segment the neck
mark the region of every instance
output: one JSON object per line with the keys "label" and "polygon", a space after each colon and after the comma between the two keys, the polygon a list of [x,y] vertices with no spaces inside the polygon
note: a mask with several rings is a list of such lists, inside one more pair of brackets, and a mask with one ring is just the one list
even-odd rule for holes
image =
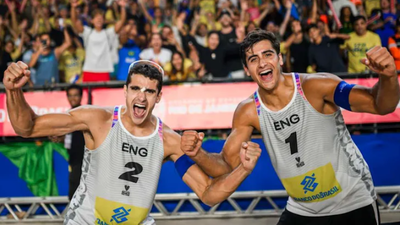
{"label": "neck", "polygon": [[279,80],[277,86],[272,90],[266,90],[262,88],[259,87],[258,89],[261,100],[270,110],[275,111],[281,110],[283,108],[288,104],[289,104],[293,96],[295,88],[294,87],[293,79],[291,74],[280,74]]}
{"label": "neck", "polygon": [[[151,114],[139,125],[134,124],[126,108],[121,109],[121,114],[120,113],[121,118],[120,118],[123,125],[128,132],[135,136],[139,137],[143,137],[151,135],[153,133],[157,126],[157,119]],[[124,111],[123,113],[122,110]]]}
{"label": "neck", "polygon": [[161,52],[161,48],[153,48],[154,53],[159,54]]}
{"label": "neck", "polygon": [[230,26],[225,26],[227,27],[222,27],[221,32],[225,34],[229,33],[234,29]]}
{"label": "neck", "polygon": [[315,39],[315,44],[320,44],[322,41],[322,36],[320,36]]}

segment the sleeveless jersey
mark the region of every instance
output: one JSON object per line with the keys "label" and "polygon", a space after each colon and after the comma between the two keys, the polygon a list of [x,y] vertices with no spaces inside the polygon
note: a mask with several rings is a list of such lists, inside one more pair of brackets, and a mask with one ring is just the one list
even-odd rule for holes
{"label": "sleeveless jersey", "polygon": [[262,136],[274,168],[289,196],[286,209],[293,213],[304,216],[324,216],[341,214],[369,205],[376,199],[376,195],[371,175],[368,166],[359,150],[351,138],[345,124],[340,110],[330,115],[320,114],[307,100],[302,90],[299,74],[292,74],[295,91],[289,104],[279,111],[271,111],[263,104],[257,90],[254,94],[254,98],[259,119]]}
{"label": "sleeveless jersey", "polygon": [[66,225],[70,225],[99,224],[103,225],[120,224],[154,224],[154,220],[148,216],[151,209],[158,185],[159,177],[164,155],[164,151],[162,137],[162,124],[161,120],[157,118],[157,127],[151,135],[144,137],[135,137],[125,129],[120,118],[121,110],[121,106],[117,106],[114,110],[112,127],[103,143],[96,150],[90,150],[85,147],[80,184],[71,201],[64,223]]}

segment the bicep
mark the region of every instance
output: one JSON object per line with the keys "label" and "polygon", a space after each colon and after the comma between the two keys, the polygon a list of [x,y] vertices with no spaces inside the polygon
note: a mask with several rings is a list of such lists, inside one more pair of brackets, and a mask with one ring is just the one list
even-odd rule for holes
{"label": "bicep", "polygon": [[[372,88],[356,85],[348,92],[348,95],[342,93],[346,93],[345,89],[351,86],[348,85],[338,87],[339,83],[344,81],[335,75],[328,75],[328,79],[324,81],[320,82],[320,90],[325,90],[325,100],[326,100],[338,106],[343,107],[339,102],[346,102],[350,105],[351,111],[356,112],[364,112],[376,114],[377,112],[375,107],[374,96],[373,98]],[[337,88],[341,88],[339,89],[336,91]]]}
{"label": "bicep", "polygon": [[88,130],[88,126],[86,124],[83,120],[79,118],[79,113],[74,112],[72,113],[48,114],[37,116],[34,120],[34,124],[32,132],[30,136],[31,137],[59,136],[64,135],[70,133],[74,131],[82,130]]}

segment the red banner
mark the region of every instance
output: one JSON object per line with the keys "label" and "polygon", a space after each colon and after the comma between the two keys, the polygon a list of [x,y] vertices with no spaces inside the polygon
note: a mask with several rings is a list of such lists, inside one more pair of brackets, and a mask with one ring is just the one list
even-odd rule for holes
{"label": "red banner", "polygon": [[[169,86],[163,86],[163,94],[161,102],[157,104],[153,113],[158,116],[173,129],[177,130],[194,129],[221,129],[230,128],[232,123],[233,114],[238,104],[243,100],[253,94],[257,87],[256,83],[248,82],[242,83],[206,84],[197,84]],[[70,108],[65,92],[58,91],[56,92],[33,92],[25,94],[26,99],[36,113],[40,115],[47,113],[60,112],[64,112]],[[342,111],[347,124],[373,123],[392,122],[400,122],[400,106],[399,104],[395,112],[384,116],[374,115],[363,113],[354,113],[344,110]],[[93,101],[93,105],[106,106],[124,105],[125,101],[123,89],[99,89],[92,92]],[[8,118],[5,101],[5,94],[0,94],[0,136],[11,136],[15,135]],[[349,79],[347,82],[361,85],[371,87],[377,82],[377,79]],[[87,96],[85,92],[83,102],[87,102]]]}

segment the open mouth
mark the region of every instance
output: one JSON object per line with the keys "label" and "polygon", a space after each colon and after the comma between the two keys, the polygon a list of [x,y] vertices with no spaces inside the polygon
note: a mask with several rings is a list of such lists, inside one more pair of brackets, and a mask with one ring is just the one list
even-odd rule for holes
{"label": "open mouth", "polygon": [[133,109],[134,116],[140,118],[144,117],[145,114],[147,110],[146,111],[146,106],[142,104],[134,104]]}
{"label": "open mouth", "polygon": [[261,79],[266,82],[268,82],[272,80],[273,76],[272,71],[271,69],[267,69],[267,70],[262,71],[260,74]]}

